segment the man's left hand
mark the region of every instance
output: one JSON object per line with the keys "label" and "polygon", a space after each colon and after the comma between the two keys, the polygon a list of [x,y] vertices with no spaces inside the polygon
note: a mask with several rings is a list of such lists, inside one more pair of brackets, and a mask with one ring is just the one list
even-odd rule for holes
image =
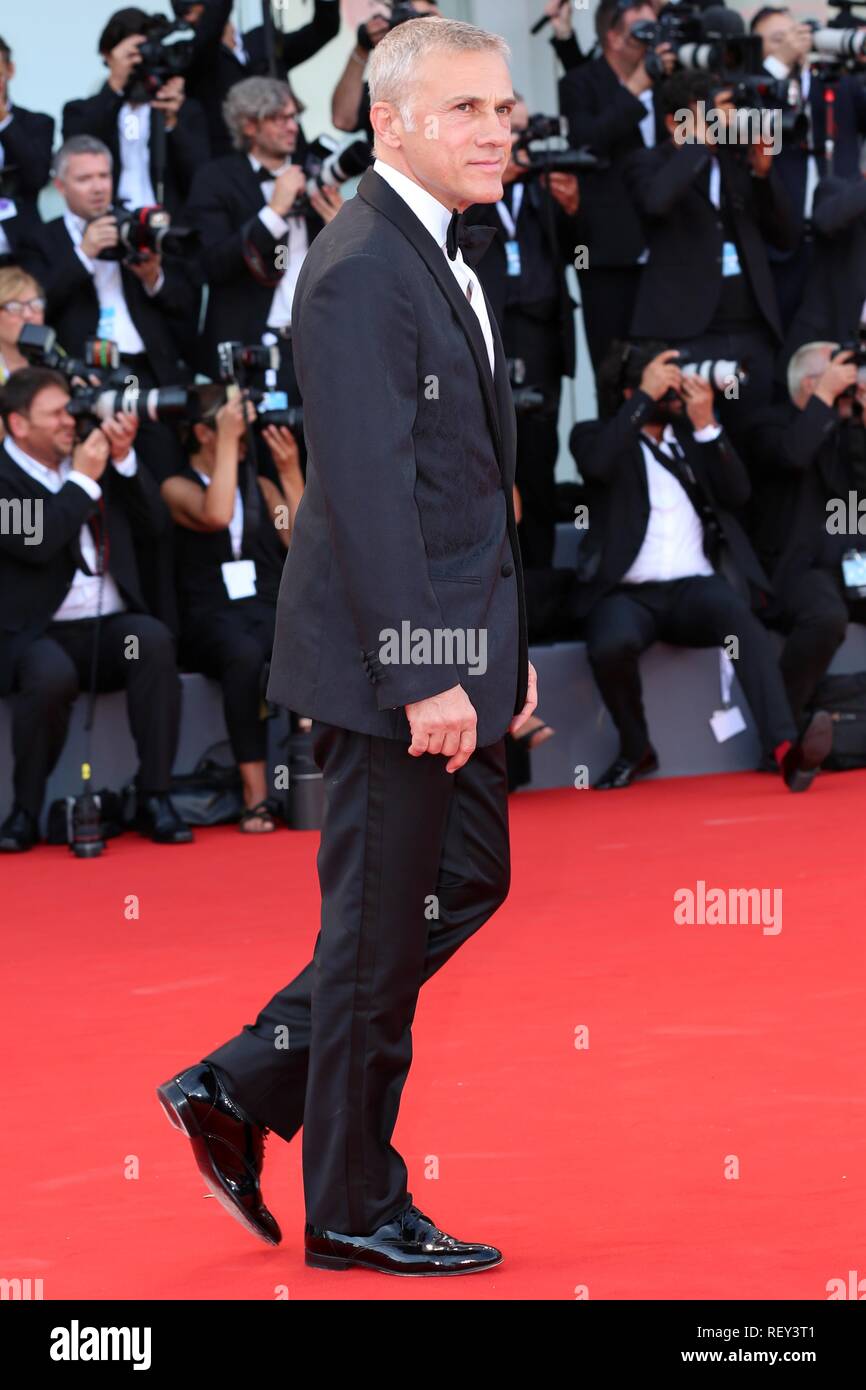
{"label": "man's left hand", "polygon": [[143,259],[128,265],[129,270],[139,278],[147,290],[153,291],[162,272],[161,257],[158,253],[143,251],[139,253]]}
{"label": "man's left hand", "polygon": [[748,161],[756,177],[767,178],[772,168],[773,146],[762,143],[755,143],[748,146]]}
{"label": "man's left hand", "polygon": [[338,188],[331,185],[327,185],[310,195],[310,200],[312,205],[326,223],[331,222],[342,206],[344,201]]}
{"label": "man's left hand", "polygon": [[553,172],[541,176],[541,182],[548,187],[550,192],[568,216],[575,216],[579,207],[579,190],[578,181],[576,175],[560,172]]}
{"label": "man's left hand", "polygon": [[516,733],[530,717],[536,708],[537,704],[537,675],[534,667],[530,661],[528,667],[528,680],[526,702],[521,712],[512,719],[507,730],[512,734]]}
{"label": "man's left hand", "polygon": [[159,88],[150,104],[152,109],[162,111],[165,117],[165,129],[170,132],[176,125],[180,109],[185,99],[185,85],[183,76],[174,76]]}
{"label": "man's left hand", "polygon": [[100,428],[108,440],[110,449],[110,457],[113,463],[120,463],[127,457],[131,450],[138,430],[139,422],[135,416],[122,414],[113,416],[102,422]]}
{"label": "man's left hand", "polygon": [[696,374],[684,374],[681,380],[680,391],[685,403],[687,413],[695,432],[717,423],[714,411],[714,395],[713,388],[708,381]]}

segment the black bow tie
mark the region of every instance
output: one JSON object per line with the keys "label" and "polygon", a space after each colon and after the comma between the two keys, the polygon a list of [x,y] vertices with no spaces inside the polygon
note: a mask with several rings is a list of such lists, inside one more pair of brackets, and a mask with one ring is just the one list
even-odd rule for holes
{"label": "black bow tie", "polygon": [[454,209],[448,227],[446,238],[446,251],[450,260],[456,260],[458,248],[463,252],[464,259],[468,265],[473,266],[479,261],[488,248],[496,233],[495,228],[484,226],[466,226],[463,220],[464,214]]}

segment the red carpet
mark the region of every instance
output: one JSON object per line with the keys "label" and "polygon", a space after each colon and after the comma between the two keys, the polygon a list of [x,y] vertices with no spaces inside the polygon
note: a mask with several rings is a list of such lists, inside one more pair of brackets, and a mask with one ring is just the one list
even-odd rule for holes
{"label": "red carpet", "polygon": [[[247,1236],[205,1192],[184,1138],[169,1127],[153,1093],[156,1084],[233,1033],[309,959],[318,921],[314,834],[279,833],[267,839],[243,838],[232,828],[199,832],[196,847],[161,848],[127,835],[95,862],[76,862],[64,848],[2,861],[7,916],[4,981],[4,1145],[7,1155],[0,1274],[44,1280],[44,1298],[274,1299],[284,1287],[291,1299],[570,1299],[585,1285],[591,1299],[825,1299],[827,1281],[864,1268],[866,1129],[863,774],[825,775],[806,796],[791,796],[773,776],[745,775],[658,782],[607,796],[581,790],[512,797],[513,885],[508,903],[423,990],[414,1030],[415,1055],[394,1140],[408,1162],[414,1201],[448,1231],[502,1246],[502,1267],[472,1278],[412,1281],[357,1271],[340,1274],[305,1269],[300,1145],[269,1137],[263,1191],[285,1234],[273,1251]],[[756,925],[677,925],[672,895],[701,881],[712,887],[782,889],[783,929],[773,936]],[[138,921],[123,915],[131,894],[141,901]],[[586,1026],[589,1047],[575,1049],[575,1030]]]}

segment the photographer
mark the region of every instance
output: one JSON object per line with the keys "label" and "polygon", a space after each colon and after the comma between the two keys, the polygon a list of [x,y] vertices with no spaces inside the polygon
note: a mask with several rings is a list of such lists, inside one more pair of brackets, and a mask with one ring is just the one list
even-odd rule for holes
{"label": "photographer", "polygon": [[381,11],[359,25],[356,45],[350,53],[343,72],[333,93],[331,118],[336,129],[348,132],[364,131],[372,145],[373,129],[370,120],[370,97],[364,74],[369,57],[373,49],[396,24],[427,15],[437,18],[443,17],[435,0],[381,0],[391,8]]}
{"label": "photographer", "polygon": [[866,328],[866,179],[849,180],[830,177],[821,180],[815,193],[812,219],[814,231],[813,252],[802,295],[787,336],[783,360],[787,364],[795,351],[805,343],[818,340],[854,341]]}
{"label": "photographer", "polygon": [[335,216],[342,202],[338,189],[316,190],[297,212],[294,207],[307,186],[304,170],[293,161],[299,134],[299,106],[288,84],[265,78],[251,78],[232,87],[225,104],[225,118],[237,152],[207,164],[196,176],[187,211],[187,221],[201,232],[204,274],[209,284],[208,308],[201,345],[200,369],[213,378],[218,374],[217,344],[224,341],[260,342],[266,332],[279,340],[281,355],[279,385],[287,392],[291,406],[300,402],[291,359],[291,308],[295,284],[309,246],[322,227]]}
{"label": "photographer", "polygon": [[247,447],[244,409],[250,422],[255,418],[255,406],[238,396],[220,405],[221,395],[192,427],[189,440],[190,462],[182,473],[163,482],[162,494],[176,525],[176,569],[181,619],[180,654],[185,669],[203,672],[221,682],[226,723],[233,752],[242,778],[245,812],[238,827],[245,833],[267,833],[275,828],[275,807],[268,797],[266,769],[266,727],[261,715],[266,669],[272,649],[277,595],[293,520],[304,489],[298,446],[289,428],[269,424],[261,434],[275,462],[279,486],[259,475]]}
{"label": "photographer", "polygon": [[[310,22],[289,34],[273,27],[275,71],[270,71],[264,26],[260,24],[240,34],[230,19],[234,0],[171,0],[176,17],[195,29],[193,57],[187,76],[188,91],[202,104],[206,114],[212,155],[218,157],[231,151],[231,141],[223,120],[223,104],[232,86],[250,76],[273,76],[284,80],[293,68],[307,61],[340,32],[340,0],[313,0],[314,10]],[[263,6],[270,0],[260,0]]]}
{"label": "photographer", "polygon": [[[22,248],[22,262],[45,286],[47,301],[46,317],[68,353],[81,358],[86,338],[96,336],[116,342],[123,364],[142,389],[185,382],[190,374],[181,358],[181,344],[194,333],[195,297],[188,275],[175,258],[163,258],[158,251],[125,254],[120,242],[117,218],[112,209],[112,159],[107,147],[90,136],[77,136],[64,143],[57,156],[55,186],[66,201],[66,214],[41,227],[38,236]],[[183,465],[183,457],[173,434],[163,424],[149,423],[142,427],[139,442],[142,460],[159,480]]]}
{"label": "photographer", "polygon": [[[114,172],[114,198],[131,209],[162,203],[175,218],[184,205],[196,168],[210,157],[205,114],[197,101],[186,98],[183,75],[153,76],[140,51],[154,22],[142,9],[127,8],[113,14],[99,38],[98,51],[108,69],[108,79],[95,97],[67,102],[63,109],[63,140],[86,134],[103,142],[111,152]],[[164,124],[164,141],[155,133],[155,112]]]}
{"label": "photographer", "polygon": [[0,499],[34,511],[40,526],[35,538],[14,529],[0,531],[0,590],[15,599],[0,632],[0,694],[11,694],[15,802],[0,830],[0,850],[29,850],[39,839],[38,825],[47,780],[64,746],[73,702],[80,690],[90,687],[95,633],[98,629],[96,688],[105,691],[126,688],[130,725],[139,755],[137,829],[160,843],[182,843],[193,839],[167,796],[180,716],[180,687],[171,632],[145,611],[135,558],[133,536],[157,539],[166,532],[169,518],[153,481],[138,465],[133,445],[137,424],[128,417],[108,418],[77,444],[75,420],[68,411],[69,389],[61,374],[42,368],[26,368],[13,373],[0,392],[0,412],[7,436],[0,449]]}
{"label": "photographer", "polygon": [[546,0],[544,12],[550,21],[552,30],[550,41],[552,47],[566,74],[590,59],[590,54],[581,51],[574,32],[572,0]]}
{"label": "photographer", "polygon": [[749,499],[748,472],[716,419],[712,387],[698,375],[684,375],[675,362],[675,354],[648,343],[639,347],[615,344],[599,373],[598,389],[606,398],[607,421],[575,425],[570,447],[587,486],[590,529],[578,554],[575,614],[586,617],[587,654],[600,692],[620,736],[620,754],[595,785],[602,790],[622,788],[659,766],[650,741],[641,694],[639,656],[657,639],[684,646],[722,646],[732,633],[738,640],[737,672],[764,745],[792,791],[806,790],[831,746],[830,716],[817,714],[799,738],[768,635],[741,590],[756,604],[769,585],[745,534],[731,513]]}
{"label": "photographer", "polygon": [[[587,249],[587,266],[578,270],[585,330],[591,359],[596,374],[613,338],[626,338],[648,244],[637,210],[623,178],[624,162],[633,151],[655,146],[666,134],[656,108],[653,82],[647,70],[648,48],[630,34],[631,26],[640,21],[652,21],[656,15],[650,3],[628,4],[621,0],[601,0],[595,15],[595,28],[603,54],[562,77],[559,88],[561,114],[568,119],[571,143],[576,149],[588,145],[593,153],[609,162],[609,168],[583,174],[581,209],[578,222],[578,242]],[[666,71],[671,69],[674,55],[664,43],[656,50]]]}
{"label": "photographer", "polygon": [[650,254],[637,294],[630,335],[634,340],[663,337],[670,345],[687,347],[691,358],[719,358],[747,364],[748,380],[719,403],[724,423],[736,438],[749,411],[771,400],[773,360],[782,339],[781,323],[764,241],[783,249],[795,246],[800,226],[774,168],[770,149],[760,141],[743,146],[718,142],[737,135],[730,93],[706,72],[684,69],[665,80],[660,93],[670,139],[656,149],[634,153],[626,166],[626,178],[644,221]]}
{"label": "photographer", "polygon": [[852,351],[839,349],[839,343],[817,341],[803,344],[788,363],[789,400],[753,418],[751,437],[753,492],[749,529],[755,546],[771,578],[775,596],[762,616],[766,623],[788,635],[780,664],[793,711],[800,720],[846,632],[848,621],[866,622],[866,591],[852,574],[851,557],[864,549],[852,502],[866,511],[866,435],[863,416],[866,389]]}
{"label": "photographer", "polygon": [[13,372],[28,365],[27,360],[19,350],[18,343],[21,330],[25,322],[41,325],[44,321],[45,297],[41,285],[19,266],[11,265],[0,268],[0,387]]}
{"label": "photographer", "polygon": [[491,227],[494,233],[493,241],[478,263],[477,274],[491,302],[514,378],[516,369],[517,445],[516,481],[523,508],[518,533],[525,568],[543,568],[552,565],[556,518],[554,473],[559,450],[558,423],[562,378],[575,376],[574,303],[569,294],[564,272],[574,255],[579,194],[576,175],[559,171],[539,175],[533,171],[526,151],[514,147],[530,126],[527,103],[519,98],[511,113],[512,155],[503,175],[504,197],[498,204],[477,205],[466,213],[465,225]]}
{"label": "photographer", "polygon": [[29,223],[40,222],[36,198],[49,179],[54,132],[54,121],[50,116],[28,110],[12,103],[10,84],[16,72],[9,45],[0,37],[0,267],[14,260],[21,233]]}

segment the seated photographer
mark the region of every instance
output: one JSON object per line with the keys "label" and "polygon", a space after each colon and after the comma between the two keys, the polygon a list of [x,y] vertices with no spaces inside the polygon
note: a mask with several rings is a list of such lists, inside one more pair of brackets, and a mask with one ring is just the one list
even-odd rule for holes
{"label": "seated photographer", "polygon": [[13,808],[0,828],[0,851],[25,851],[37,843],[46,782],[63,748],[75,696],[90,688],[96,639],[96,689],[103,691],[126,689],[130,725],[141,763],[137,777],[137,829],[160,843],[184,843],[193,835],[176,814],[168,793],[180,717],[180,689],[172,633],[144,609],[132,536],[159,538],[168,528],[168,515],[150,475],[138,466],[133,444],[137,422],[123,415],[98,422],[83,442],[76,442],[76,421],[68,411],[69,389],[62,375],[44,368],[26,368],[13,373],[0,391],[0,412],[7,435],[0,449],[0,499],[34,524],[0,530],[0,590],[9,597],[0,635],[0,695],[12,694]]}
{"label": "seated photographer", "polygon": [[[86,134],[103,142],[112,154],[115,199],[130,210],[161,204],[176,219],[186,200],[196,168],[210,157],[206,120],[199,103],[186,97],[182,75],[171,75],[165,80],[143,59],[141,50],[153,20],[141,9],[127,8],[113,14],[99,38],[98,51],[108,71],[108,79],[94,97],[67,102],[63,109],[63,140]],[[157,134],[157,118],[162,122],[163,136]]]}
{"label": "seated photographer", "polygon": [[337,188],[317,189],[305,199],[306,177],[302,167],[292,162],[299,136],[299,105],[287,83],[256,76],[233,86],[225,102],[225,118],[237,152],[206,164],[196,175],[186,214],[188,223],[201,233],[203,273],[209,284],[208,308],[201,343],[200,370],[213,379],[219,374],[217,344],[228,341],[259,343],[267,333],[279,341],[281,364],[277,383],[294,407],[300,400],[291,357],[291,306],[297,278],[312,240],[343,204]]}
{"label": "seated photographer", "polygon": [[334,90],[332,98],[331,119],[336,129],[344,132],[364,131],[372,145],[373,131],[370,119],[369,88],[363,76],[372,50],[398,23],[425,16],[443,17],[435,0],[379,0],[391,12],[381,11],[358,25],[356,44],[348,56],[344,70]]}
{"label": "seated photographer", "polygon": [[271,425],[261,432],[275,463],[280,486],[257,474],[254,458],[247,449],[246,420],[255,420],[255,406],[238,395],[223,404],[220,390],[200,422],[191,427],[188,445],[191,460],[182,473],[164,481],[161,492],[176,524],[176,570],[181,620],[180,652],[184,668],[210,675],[222,684],[225,717],[231,745],[241,775],[246,809],[239,826],[246,833],[270,832],[276,827],[276,808],[268,796],[266,766],[266,725],[261,716],[266,668],[273,644],[276,600],[293,521],[304,489],[297,444],[289,428]]}
{"label": "seated photographer", "polygon": [[780,663],[794,717],[801,719],[837,648],[845,638],[848,621],[866,622],[866,596],[862,512],[866,512],[866,432],[863,413],[866,389],[851,351],[839,350],[839,343],[817,341],[800,346],[788,366],[789,400],[753,417],[750,443],[753,495],[748,524],[753,543],[772,581],[774,596],[762,616],[767,624],[788,634]]}
{"label": "seated photographer", "polygon": [[[163,257],[157,250],[130,250],[121,242],[118,216],[112,206],[112,158],[106,146],[91,136],[77,136],[64,143],[56,158],[55,185],[67,204],[64,215],[40,227],[38,235],[28,240],[21,252],[22,263],[45,285],[47,304],[45,316],[68,353],[82,358],[86,339],[95,336],[116,342],[123,366],[144,391],[158,385],[184,384],[191,374],[182,359],[182,343],[195,332],[195,295],[187,271],[175,257]],[[164,424],[147,422],[140,431],[138,446],[141,459],[159,481],[185,463],[175,436]]]}
{"label": "seated photographer", "polygon": [[[516,480],[523,506],[518,531],[524,568],[543,568],[552,565],[556,522],[555,468],[559,450],[558,425],[562,377],[574,377],[576,363],[574,309],[564,270],[573,261],[579,196],[577,176],[560,170],[543,175],[531,170],[523,151],[515,149],[503,175],[504,199],[496,204],[478,205],[466,211],[465,225],[491,227],[495,236],[475,267],[500,328],[511,373],[517,411],[517,447]],[[519,97],[511,115],[512,146],[528,131],[529,115],[525,100]]]}
{"label": "seated photographer", "polygon": [[626,6],[618,0],[601,0],[595,12],[595,27],[602,54],[566,74],[559,83],[560,112],[568,119],[570,142],[576,149],[585,146],[609,163],[607,168],[588,171],[580,177],[582,196],[577,241],[587,249],[587,263],[578,269],[585,333],[594,371],[598,371],[612,341],[627,336],[646,252],[646,237],[634,201],[623,179],[624,164],[632,151],[654,147],[666,134],[656,102],[656,89],[648,68],[651,57],[669,72],[674,60],[670,46],[662,43],[653,52],[630,33],[633,25],[656,18],[652,5],[638,2]]}
{"label": "seated photographer", "polygon": [[819,341],[853,342],[862,333],[866,333],[866,179],[849,180],[833,177],[821,180],[815,192],[813,212],[814,243],[813,252],[802,295],[790,326],[781,363],[785,374],[793,353],[805,343]]}
{"label": "seated photographer", "polygon": [[799,737],[769,637],[741,590],[757,603],[769,585],[745,534],[729,510],[741,507],[750,495],[748,473],[716,418],[712,387],[698,375],[684,375],[658,343],[635,346],[616,344],[598,376],[598,391],[607,395],[607,421],[575,425],[570,446],[587,486],[590,527],[578,554],[574,609],[577,617],[584,616],[588,658],[600,692],[620,737],[620,753],[595,785],[602,790],[622,788],[659,767],[650,739],[642,699],[638,659],[658,639],[680,646],[721,647],[732,634],[738,639],[737,673],[763,743],[793,792],[807,789],[831,747],[832,727],[828,713],[816,714]]}
{"label": "seated photographer", "polygon": [[54,119],[48,115],[27,110],[11,100],[10,84],[15,74],[12,52],[5,40],[0,37],[0,266],[14,261],[20,234],[29,222],[40,222],[36,198],[49,179],[54,132]]}
{"label": "seated photographer", "polygon": [[[212,155],[216,158],[231,151],[231,141],[223,119],[223,103],[231,87],[247,77],[270,75],[264,28],[262,23],[240,34],[231,19],[234,0],[171,0],[175,16],[195,29],[193,58],[186,75],[187,89],[201,104],[206,114]],[[308,23],[288,34],[275,25],[273,34],[276,69],[274,76],[284,79],[293,68],[305,62],[338,35],[340,27],[340,0],[313,0],[313,13]],[[263,7],[270,0],[259,0]]]}
{"label": "seated photographer", "polygon": [[27,360],[18,348],[18,342],[23,324],[28,322],[40,325],[44,323],[45,298],[43,289],[38,282],[18,265],[0,266],[0,387],[13,372],[28,365]]}
{"label": "seated photographer", "polygon": [[795,246],[800,226],[773,165],[771,150],[759,140],[745,145],[727,143],[727,135],[740,136],[731,123],[736,114],[727,89],[707,72],[685,69],[667,78],[659,91],[670,139],[655,149],[634,153],[626,165],[626,179],[644,221],[650,254],[640,282],[629,337],[634,340],[663,338],[672,347],[687,347],[691,358],[733,361],[746,366],[749,378],[718,401],[722,420],[734,439],[742,438],[742,424],[749,411],[770,402],[774,359],[782,340],[782,330],[765,241],[784,250]]}

